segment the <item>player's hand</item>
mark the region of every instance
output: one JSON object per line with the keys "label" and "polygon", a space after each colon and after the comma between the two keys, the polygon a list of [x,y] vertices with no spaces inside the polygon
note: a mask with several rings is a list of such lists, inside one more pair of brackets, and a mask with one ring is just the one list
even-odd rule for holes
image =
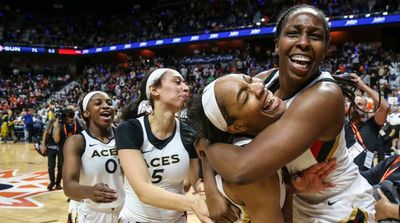
{"label": "player's hand", "polygon": [[209,223],[213,223],[209,216],[209,212],[205,201],[200,195],[194,194],[195,195],[190,195],[194,197],[193,198],[192,209],[201,222]]}
{"label": "player's hand", "polygon": [[47,148],[43,142],[40,147],[40,151],[42,154],[46,154],[47,152]]}
{"label": "player's hand", "polygon": [[207,205],[209,208],[210,216],[212,220],[216,223],[229,223],[234,222],[239,219],[240,215],[240,211],[237,207],[232,204],[224,197],[220,194],[220,196],[217,196],[207,197]]}
{"label": "player's hand", "polygon": [[336,159],[332,159],[327,162],[322,162],[311,166],[305,170],[294,175],[291,180],[291,183],[294,189],[294,192],[298,194],[310,194],[318,192],[328,188],[336,186],[330,182],[324,182],[325,178],[333,171],[335,170],[336,166]]}
{"label": "player's hand", "polygon": [[89,195],[89,199],[97,203],[109,203],[114,201],[117,200],[118,196],[117,195],[117,191],[108,187],[108,185],[103,183],[98,183],[91,187],[91,189]]}

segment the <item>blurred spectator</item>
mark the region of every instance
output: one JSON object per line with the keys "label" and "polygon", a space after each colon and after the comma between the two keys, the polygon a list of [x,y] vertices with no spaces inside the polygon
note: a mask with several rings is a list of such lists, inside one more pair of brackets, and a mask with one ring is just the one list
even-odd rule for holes
{"label": "blurred spectator", "polygon": [[356,109],[351,112],[351,121],[353,125],[357,128],[361,135],[364,144],[367,150],[367,153],[362,153],[357,157],[355,158],[354,162],[358,165],[361,170],[369,169],[372,165],[373,155],[371,161],[371,154],[377,153],[378,157],[378,160],[383,160],[385,155],[384,147],[382,137],[380,133],[381,127],[385,124],[387,116],[389,112],[389,105],[387,101],[381,96],[379,99],[379,94],[368,86],[362,81],[360,77],[353,73],[349,75],[358,85],[359,90],[363,91],[367,96],[371,98],[375,106],[379,106],[372,116],[368,118],[368,113],[371,109],[367,109],[367,98],[363,96],[357,96],[355,100],[356,105],[362,110],[362,112]]}
{"label": "blurred spectator", "polygon": [[[84,128],[76,118],[75,120],[75,112],[70,108],[60,110],[56,117],[55,121],[53,125],[53,134],[52,136],[54,141],[57,145],[59,150],[58,155],[59,156],[58,161],[58,168],[63,165],[63,150],[64,144],[68,137],[72,136],[72,135],[80,133]],[[56,177],[59,181],[56,184],[56,189],[61,189],[60,181],[62,178],[60,171],[57,173],[60,174],[60,178]],[[61,170],[61,168],[57,170]]]}
{"label": "blurred spectator", "polygon": [[28,134],[26,138],[29,143],[33,142],[34,129],[33,126],[34,123],[33,118],[33,110],[29,108],[28,108],[26,113],[22,118],[24,123],[24,127],[27,131]]}
{"label": "blurred spectator", "polygon": [[[364,14],[374,12],[399,12],[398,0],[386,1],[366,1],[356,0],[350,1],[346,0],[326,1],[319,0],[315,1],[266,1],[252,0],[246,1],[201,0],[197,1],[180,1],[169,4],[163,4],[163,1],[143,1],[135,2],[131,10],[125,4],[118,2],[90,5],[90,12],[84,7],[80,8],[72,3],[65,2],[66,8],[46,10],[50,6],[45,3],[26,3],[22,5],[15,5],[12,1],[6,5],[1,3],[0,8],[2,14],[0,21],[1,25],[0,34],[0,45],[24,45],[75,48],[75,47],[84,48],[129,43],[174,36],[201,33],[207,33],[224,30],[248,27],[257,27],[261,25],[269,25],[275,22],[283,9],[289,8],[295,4],[307,3],[318,7],[324,11],[326,15],[332,19],[337,16]],[[118,10],[118,16],[113,12],[113,8]]]}

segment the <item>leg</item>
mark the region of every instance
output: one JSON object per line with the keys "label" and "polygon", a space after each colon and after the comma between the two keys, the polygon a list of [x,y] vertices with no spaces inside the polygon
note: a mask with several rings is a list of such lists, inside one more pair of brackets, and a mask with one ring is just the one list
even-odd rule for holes
{"label": "leg", "polygon": [[10,132],[11,138],[12,138],[14,143],[17,142],[17,138],[15,132],[14,126],[10,127]]}
{"label": "leg", "polygon": [[50,182],[48,186],[48,190],[51,191],[53,188],[55,184],[55,165],[57,153],[59,151],[52,149],[48,149],[47,153],[48,159],[48,171]]}
{"label": "leg", "polygon": [[34,142],[32,141],[33,139],[33,132],[34,134],[33,129],[33,125],[31,124],[29,125],[27,125],[28,131],[28,138],[29,142]]}
{"label": "leg", "polygon": [[62,189],[61,185],[62,175],[63,159],[63,154],[61,149],[59,149],[58,152],[58,158],[57,171],[56,188],[57,189],[59,190]]}

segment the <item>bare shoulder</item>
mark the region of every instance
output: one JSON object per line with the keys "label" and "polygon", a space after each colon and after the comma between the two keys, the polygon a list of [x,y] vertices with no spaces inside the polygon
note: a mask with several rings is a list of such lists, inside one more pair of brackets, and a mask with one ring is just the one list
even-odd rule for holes
{"label": "bare shoulder", "polygon": [[340,87],[336,83],[328,82],[320,82],[306,90],[297,97],[287,111],[287,115],[292,117],[297,120],[301,120],[305,122],[308,122],[313,129],[320,131],[318,139],[326,141],[336,137],[343,127],[344,113],[344,98]]}
{"label": "bare shoulder", "polygon": [[341,89],[339,85],[333,82],[323,81],[316,84],[309,89],[310,92],[321,94],[322,95],[316,95],[321,97],[322,96],[339,97],[339,99],[341,99],[343,98],[343,94]]}
{"label": "bare shoulder", "polygon": [[340,87],[336,83],[330,82],[320,82],[305,90],[294,100],[293,104],[300,105],[302,107],[306,107],[311,105],[316,106],[321,106],[325,109],[335,108],[334,110],[342,108],[337,105],[343,105],[343,101],[344,99],[342,91]]}
{"label": "bare shoulder", "polygon": [[68,137],[64,145],[64,147],[68,150],[80,151],[84,149],[84,140],[82,135],[78,134],[74,135],[73,135],[69,137]]}

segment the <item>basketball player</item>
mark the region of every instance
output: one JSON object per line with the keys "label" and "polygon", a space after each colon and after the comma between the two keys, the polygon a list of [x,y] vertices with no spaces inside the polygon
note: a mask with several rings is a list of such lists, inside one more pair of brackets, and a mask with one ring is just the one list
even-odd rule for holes
{"label": "basketball player", "polygon": [[[237,183],[247,183],[256,181],[262,176],[274,174],[278,169],[286,165],[291,174],[301,171],[315,163],[328,160],[335,157],[338,167],[326,178],[336,186],[317,193],[309,195],[295,195],[293,202],[293,222],[353,222],[357,221],[374,222],[374,199],[371,193],[365,192],[372,188],[360,174],[357,168],[349,158],[345,144],[343,128],[344,114],[342,89],[331,81],[333,77],[328,73],[319,71],[320,64],[324,57],[329,41],[329,26],[324,15],[320,10],[308,5],[298,5],[284,12],[278,21],[276,32],[276,50],[279,57],[279,70],[268,71],[261,74],[269,76],[266,81],[268,87],[276,96],[285,100],[287,109],[281,118],[266,128],[261,120],[250,117],[235,125],[236,129],[249,133],[257,134],[253,141],[238,150],[236,145],[218,143],[208,146],[205,150],[208,160],[214,169],[226,180]],[[224,107],[230,106],[238,112],[243,108],[254,109],[262,114],[265,107],[274,102],[265,101],[265,97],[258,97],[257,93],[245,87],[237,90],[236,94],[224,95],[225,100],[221,100],[219,106]],[[235,164],[227,167],[231,163]]]}
{"label": "basketball player", "polygon": [[[189,108],[189,117],[193,123],[203,123],[198,128],[203,136],[213,142],[218,142],[218,138],[225,138],[223,142],[233,143],[241,146],[248,143],[252,140],[247,137],[240,136],[240,133],[234,127],[242,121],[244,116],[252,117],[257,120],[262,120],[267,126],[281,116],[285,110],[285,106],[284,102],[265,89],[264,85],[261,79],[253,78],[243,74],[231,74],[220,78],[210,84],[204,90],[201,98],[195,98],[192,102]],[[221,193],[241,210],[241,219],[237,222],[265,222],[266,218],[273,222],[292,222],[291,215],[291,190],[288,197],[285,209],[282,216],[282,209],[285,201],[286,193],[286,187],[281,169],[274,175],[262,177],[257,181],[253,183],[244,185],[237,185],[224,181],[219,175],[215,176],[216,182],[213,182],[214,175],[207,170],[208,166],[207,157],[202,157],[204,171],[203,171],[206,188],[207,199],[210,187],[217,187]],[[253,112],[247,108],[243,108],[240,115],[232,110],[219,109],[216,98],[219,96],[229,94],[236,91],[241,86],[246,86],[266,97],[265,99],[271,102],[264,110],[262,114],[259,111]],[[299,190],[295,192],[307,193],[316,192],[334,186],[329,183],[324,183],[324,179],[334,168],[334,159],[328,163],[324,162],[311,166],[301,174],[302,176],[293,181],[293,186]],[[228,125],[221,124],[226,120],[222,115],[221,110],[230,118],[232,124]],[[222,134],[213,134],[213,129],[217,129],[222,130]],[[201,147],[205,143],[199,142],[196,148],[201,152]],[[218,92],[224,94],[217,94],[214,87],[218,83]],[[209,209],[213,210],[215,206],[210,205]],[[210,204],[209,198],[206,203]],[[286,182],[291,184],[287,178]]]}
{"label": "basketball player", "polygon": [[72,204],[69,219],[71,222],[88,223],[114,223],[118,222],[119,213],[122,208],[124,201],[123,178],[115,146],[114,131],[112,125],[115,111],[112,105],[112,100],[106,93],[99,91],[94,91],[87,94],[81,102],[80,107],[83,118],[88,128],[77,135],[74,135],[68,138],[64,146],[65,161],[63,171],[64,192],[71,200]]}
{"label": "basketball player", "polygon": [[[189,96],[189,90],[180,73],[171,69],[163,68],[154,70],[142,82],[140,103],[136,106],[144,109],[143,103],[150,105],[151,111],[135,119],[130,119],[119,125],[116,131],[116,142],[118,153],[127,181],[125,182],[126,200],[120,216],[120,221],[124,223],[145,222],[169,223],[173,222],[181,223],[186,222],[186,211],[192,210],[202,222],[212,222],[208,217],[208,211],[204,200],[199,195],[185,195],[183,185],[184,178],[189,174],[191,183],[198,191],[196,183],[198,178],[198,158],[193,146],[193,140],[188,140],[189,126],[175,118],[176,113],[180,111]],[[133,111],[139,111],[134,106]],[[133,113],[130,111],[123,114]]]}

